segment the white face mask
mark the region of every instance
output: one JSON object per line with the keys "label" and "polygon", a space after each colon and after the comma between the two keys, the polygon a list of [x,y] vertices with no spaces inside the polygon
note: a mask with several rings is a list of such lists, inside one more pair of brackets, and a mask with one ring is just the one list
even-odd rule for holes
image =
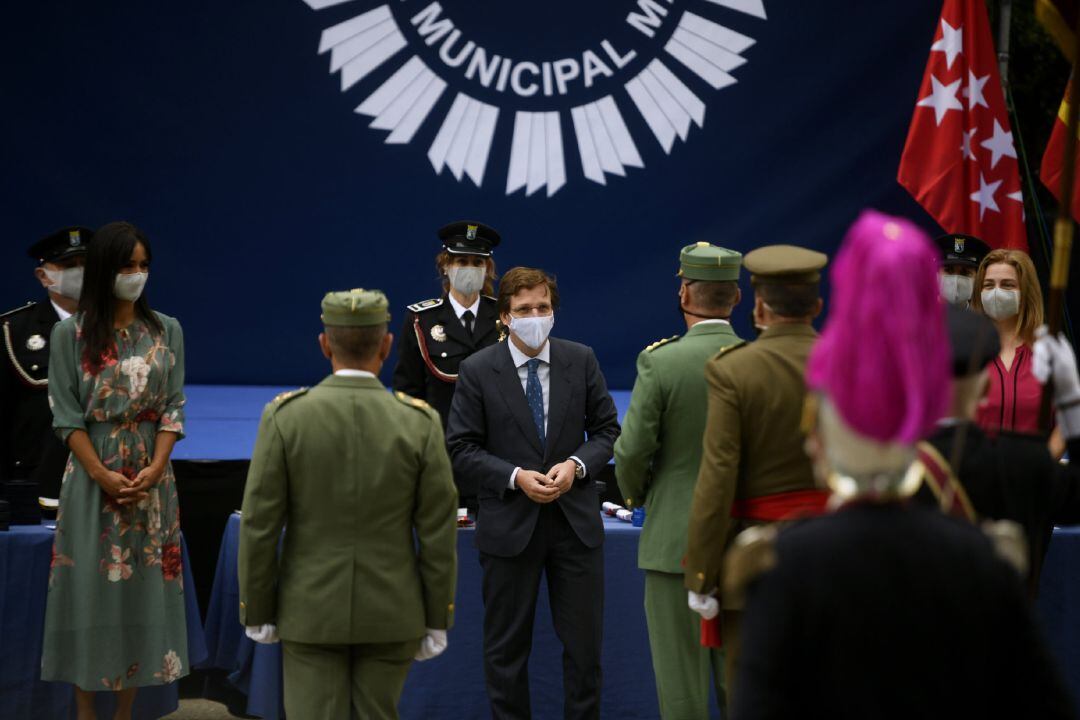
{"label": "white face mask", "polygon": [[511,316],[510,329],[525,345],[535,350],[543,347],[554,324],[554,313],[546,316],[533,316],[518,318]]}
{"label": "white face mask", "polygon": [[974,279],[968,276],[953,274],[943,274],[939,276],[940,289],[942,297],[949,303],[955,305],[967,305],[970,301],[972,296]]}
{"label": "white face mask", "polygon": [[141,295],[148,278],[148,272],[137,272],[128,274],[118,273],[114,282],[114,295],[119,299],[129,301],[136,301]]}
{"label": "white face mask", "polygon": [[480,292],[483,287],[486,271],[486,267],[452,266],[447,269],[447,274],[451,287],[458,292],[467,296]]}
{"label": "white face mask", "polygon": [[73,267],[61,270],[54,270],[42,268],[45,274],[53,283],[47,290],[76,301],[80,297],[83,283],[84,267]]}
{"label": "white face mask", "polygon": [[981,301],[985,314],[995,320],[1004,320],[1016,316],[1019,312],[1019,291],[995,288],[983,290],[981,294]]}

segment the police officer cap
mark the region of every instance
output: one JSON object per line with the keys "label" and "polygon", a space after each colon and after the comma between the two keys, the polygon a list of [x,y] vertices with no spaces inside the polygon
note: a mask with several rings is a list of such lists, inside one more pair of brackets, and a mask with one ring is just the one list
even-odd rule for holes
{"label": "police officer cap", "polygon": [[384,324],[390,322],[389,304],[386,295],[380,290],[359,288],[346,291],[327,292],[321,303],[322,311],[321,319],[325,326],[363,327]]}
{"label": "police officer cap", "polygon": [[989,364],[1000,352],[999,338],[995,325],[986,315],[965,308],[949,305],[946,310],[948,331],[952,353],[952,374],[956,379],[976,374]]}
{"label": "police officer cap", "polygon": [[990,251],[989,246],[983,241],[975,236],[963,234],[947,234],[937,237],[934,241],[940,251],[943,265],[961,265],[976,268]]}
{"label": "police officer cap", "polygon": [[87,246],[92,239],[94,234],[93,230],[80,226],[70,226],[58,230],[34,243],[28,250],[28,255],[41,263],[46,262],[53,262],[86,253]]}
{"label": "police officer cap", "polygon": [[706,242],[698,242],[681,249],[680,256],[680,269],[678,275],[689,280],[716,281],[737,281],[742,261],[741,253],[716,246]]}
{"label": "police officer cap", "polygon": [[791,245],[772,245],[756,249],[746,254],[743,263],[751,275],[752,283],[803,284],[817,283],[820,279],[820,271],[827,264],[828,258],[823,253]]}
{"label": "police officer cap", "polygon": [[494,248],[499,244],[501,239],[499,233],[493,228],[482,223],[474,221],[458,221],[443,226],[438,232],[438,236],[443,242],[444,251],[457,255],[474,255],[486,257],[490,257]]}

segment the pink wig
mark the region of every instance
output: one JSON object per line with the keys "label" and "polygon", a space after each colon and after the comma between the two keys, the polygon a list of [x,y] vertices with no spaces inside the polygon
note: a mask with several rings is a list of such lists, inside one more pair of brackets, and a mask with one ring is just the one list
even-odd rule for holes
{"label": "pink wig", "polygon": [[943,303],[939,300],[938,255],[926,234],[909,221],[869,210],[863,212],[848,232],[831,268],[831,306],[822,335],[812,352],[807,369],[807,386],[828,396],[845,422],[860,435],[883,442],[913,443],[921,440],[947,411],[950,403],[950,351]]}

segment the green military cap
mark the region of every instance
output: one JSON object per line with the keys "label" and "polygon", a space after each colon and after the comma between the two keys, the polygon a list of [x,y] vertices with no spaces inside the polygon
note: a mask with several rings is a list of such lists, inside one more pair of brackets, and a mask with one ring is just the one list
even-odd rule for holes
{"label": "green military cap", "polygon": [[321,318],[325,326],[370,326],[388,323],[390,319],[388,298],[379,290],[358,288],[347,291],[328,292],[321,302],[322,312]]}
{"label": "green military cap", "polygon": [[822,253],[791,245],[772,245],[755,249],[745,255],[744,264],[751,274],[752,283],[804,284],[817,283],[820,279],[820,271],[826,264],[829,258]]}
{"label": "green military cap", "polygon": [[698,242],[683,248],[680,253],[680,269],[678,275],[689,280],[718,281],[737,281],[742,261],[741,253],[716,246],[706,242]]}

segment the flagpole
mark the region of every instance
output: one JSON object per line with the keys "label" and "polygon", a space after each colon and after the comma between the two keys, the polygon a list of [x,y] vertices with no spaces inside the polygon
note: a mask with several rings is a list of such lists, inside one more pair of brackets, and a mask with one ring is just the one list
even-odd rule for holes
{"label": "flagpole", "polygon": [[[1080,54],[1074,46],[1071,61],[1072,68],[1066,93],[1068,104],[1059,211],[1055,222],[1053,259],[1051,266],[1049,294],[1047,304],[1047,322],[1051,335],[1060,333],[1071,257],[1074,228],[1071,212],[1071,208],[1075,182],[1075,174],[1078,120],[1080,116],[1080,95],[1077,91],[1077,79],[1080,74]],[[1040,426],[1045,432],[1050,429],[1051,415],[1052,384],[1049,380],[1044,387],[1040,415]],[[1080,11],[1074,21],[1073,38],[1080,38]]]}
{"label": "flagpole", "polygon": [[998,40],[997,46],[1000,78],[1007,94],[1009,85],[1008,77],[1011,23],[1012,0],[999,0],[999,17]]}

